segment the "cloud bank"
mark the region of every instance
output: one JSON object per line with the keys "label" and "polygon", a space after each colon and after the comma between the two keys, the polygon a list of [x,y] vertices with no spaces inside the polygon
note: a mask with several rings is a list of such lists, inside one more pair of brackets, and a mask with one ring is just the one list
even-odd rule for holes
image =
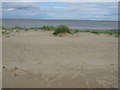
{"label": "cloud bank", "polygon": [[119,2],[119,0],[2,0],[2,2]]}
{"label": "cloud bank", "polygon": [[67,19],[84,20],[104,20],[117,21],[118,19],[118,3],[116,2],[78,2],[80,3],[76,2],[58,2],[60,3],[56,2],[3,2],[2,11],[3,9],[3,18],[15,18],[32,19]]}

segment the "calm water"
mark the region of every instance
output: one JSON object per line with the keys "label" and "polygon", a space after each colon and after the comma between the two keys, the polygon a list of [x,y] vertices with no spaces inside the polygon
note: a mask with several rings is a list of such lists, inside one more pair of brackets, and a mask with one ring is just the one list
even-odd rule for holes
{"label": "calm water", "polygon": [[9,27],[20,26],[25,27],[23,26],[28,27],[40,27],[45,25],[56,26],[62,24],[68,25],[70,28],[74,28],[89,29],[117,29],[118,27],[118,22],[116,21],[94,21],[80,20],[33,20],[35,19],[31,20],[32,19],[28,20],[30,19],[26,20],[22,19],[21,20],[9,19],[3,19],[2,22],[2,26],[5,27]]}

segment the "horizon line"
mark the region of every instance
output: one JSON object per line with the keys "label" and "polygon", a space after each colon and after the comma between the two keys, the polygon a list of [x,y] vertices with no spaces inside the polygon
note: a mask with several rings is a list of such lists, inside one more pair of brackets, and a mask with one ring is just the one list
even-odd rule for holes
{"label": "horizon line", "polygon": [[4,20],[2,19],[10,19],[23,20],[74,20],[87,21],[120,21],[120,20],[87,20],[83,19],[85,20],[81,19],[35,19],[31,18],[33,19],[23,18],[0,18],[0,19]]}

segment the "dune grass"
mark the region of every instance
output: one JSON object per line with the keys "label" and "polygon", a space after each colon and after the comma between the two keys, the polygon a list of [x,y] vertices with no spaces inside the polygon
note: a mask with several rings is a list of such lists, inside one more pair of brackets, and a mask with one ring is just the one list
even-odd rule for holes
{"label": "dune grass", "polygon": [[55,36],[61,33],[70,33],[70,31],[69,27],[68,27],[65,25],[61,25],[57,26],[53,33],[54,36],[55,34]]}
{"label": "dune grass", "polygon": [[57,28],[53,26],[44,26],[39,29],[46,30],[55,30]]}
{"label": "dune grass", "polygon": [[23,27],[18,26],[14,27],[2,27],[2,30],[26,30],[24,31],[33,30],[55,30],[56,27],[52,26],[48,26],[36,27]]}
{"label": "dune grass", "polygon": [[80,32],[88,32],[96,34],[105,34],[114,35],[118,35],[119,37],[120,33],[120,29],[107,30],[103,31],[97,30],[88,30],[74,29],[70,29],[68,26],[64,25],[60,25],[56,27],[54,26],[49,26],[35,27],[28,27],[30,28],[26,27],[22,27],[18,26],[14,27],[1,27],[0,28],[2,28],[3,31],[2,32],[3,35],[7,35],[10,34],[10,31],[14,31],[15,29],[15,32],[26,31],[32,30],[37,31],[37,30],[50,31],[54,31],[53,34],[54,35],[56,36],[61,33],[65,33],[74,34]]}
{"label": "dune grass", "polygon": [[109,30],[103,31],[91,30],[84,30],[74,29],[73,28],[72,33],[83,32],[88,32],[96,34],[110,34],[108,35],[119,34],[120,36],[120,30],[118,29]]}

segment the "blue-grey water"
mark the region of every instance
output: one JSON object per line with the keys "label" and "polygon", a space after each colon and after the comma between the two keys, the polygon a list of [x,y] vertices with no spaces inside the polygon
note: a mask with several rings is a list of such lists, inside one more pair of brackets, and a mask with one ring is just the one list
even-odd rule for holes
{"label": "blue-grey water", "polygon": [[50,26],[57,26],[61,24],[63,24],[69,26],[70,28],[74,28],[89,29],[118,29],[118,22],[116,21],[99,21],[85,20],[41,20],[37,19],[39,20],[33,19],[3,19],[2,22],[2,26],[5,27],[13,27],[17,26],[26,27],[40,27],[45,25]]}

